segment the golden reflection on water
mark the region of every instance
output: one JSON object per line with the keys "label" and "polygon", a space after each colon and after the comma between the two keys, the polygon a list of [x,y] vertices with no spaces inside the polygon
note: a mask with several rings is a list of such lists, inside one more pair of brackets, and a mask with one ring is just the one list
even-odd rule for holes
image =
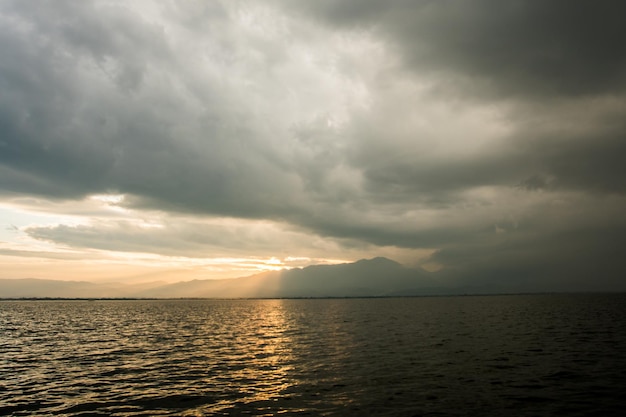
{"label": "golden reflection on water", "polygon": [[[207,356],[232,363],[235,358],[235,363],[239,362],[241,366],[233,366],[223,371],[223,379],[230,382],[230,386],[237,389],[240,402],[255,407],[259,411],[265,408],[269,409],[270,404],[280,401],[287,389],[295,384],[289,373],[293,370],[294,356],[292,349],[293,341],[289,334],[294,323],[288,318],[284,300],[261,300],[250,304],[251,310],[242,316],[238,324],[241,328],[235,329],[230,329],[233,333],[233,351],[223,353],[227,356],[220,358],[215,358],[214,352],[208,352]],[[232,400],[223,400],[202,411],[207,412],[224,412],[227,407],[232,406]]]}
{"label": "golden reflection on water", "polygon": [[69,417],[89,415],[178,416],[280,415],[458,415],[460,410],[486,410],[488,415],[503,415],[515,409],[519,415],[572,414],[571,399],[575,397],[578,414],[623,415],[624,352],[626,345],[624,295],[616,295],[473,297],[408,299],[319,300],[205,300],[73,302],[63,301],[25,301],[0,303],[0,415],[61,415]]}
{"label": "golden reflection on water", "polygon": [[243,370],[249,379],[258,381],[267,380],[267,385],[260,390],[255,390],[252,400],[268,400],[290,385],[288,373],[292,368],[292,360],[293,354],[291,350],[292,340],[287,334],[289,325],[286,318],[283,300],[268,300],[262,303],[257,316],[251,319],[256,323],[261,320],[262,324],[252,331],[255,337],[251,344],[256,345],[254,365]]}

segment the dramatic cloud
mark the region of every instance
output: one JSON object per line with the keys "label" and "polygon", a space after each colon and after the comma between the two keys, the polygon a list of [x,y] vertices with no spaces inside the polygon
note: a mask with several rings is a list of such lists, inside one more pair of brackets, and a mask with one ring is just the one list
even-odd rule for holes
{"label": "dramatic cloud", "polygon": [[3,221],[0,246],[7,268],[43,252],[106,260],[125,253],[130,260],[152,255],[164,265],[171,261],[208,265],[220,258],[256,265],[298,266],[384,255],[408,264],[425,266],[453,279],[484,285],[509,280],[511,288],[574,289],[625,289],[624,269],[612,248],[625,246],[623,212],[626,206],[626,54],[621,52],[626,30],[621,21],[626,7],[616,2],[548,1],[324,1],[125,2],[120,1],[42,2],[5,1],[0,4],[0,203],[9,220]]}
{"label": "dramatic cloud", "polygon": [[483,0],[467,2],[461,0],[421,1],[393,0],[385,2],[355,0],[339,2],[328,0],[312,2],[301,0],[287,3],[301,10],[304,15],[312,14],[322,22],[336,28],[372,30],[400,49],[405,66],[415,72],[425,71],[435,77],[453,82],[478,83],[476,94],[484,95],[485,91],[499,95],[554,99],[563,96],[613,94],[626,88],[626,57],[621,51],[626,30],[621,20],[626,6],[607,0],[598,1],[591,7],[588,2],[581,0],[560,0],[545,2],[522,0],[507,0],[503,1]]}

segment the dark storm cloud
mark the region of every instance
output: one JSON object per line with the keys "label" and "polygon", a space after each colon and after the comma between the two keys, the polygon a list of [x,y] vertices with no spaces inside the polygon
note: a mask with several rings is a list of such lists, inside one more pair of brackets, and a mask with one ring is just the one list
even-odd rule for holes
{"label": "dark storm cloud", "polygon": [[405,0],[382,1],[336,1],[298,2],[299,7],[308,13],[313,12],[324,22],[342,27],[378,30],[402,48],[405,64],[417,71],[432,71],[445,77],[459,76],[464,83],[476,83],[479,89],[493,90],[499,94],[508,95],[554,96],[607,93],[612,94],[626,87],[626,55],[623,51],[622,39],[626,38],[626,29],[621,18],[626,12],[626,4],[609,0],[596,1],[592,4],[583,0],[560,0],[547,2],[527,0],[483,0],[468,2],[460,0],[428,1],[417,2]]}
{"label": "dark storm cloud", "polygon": [[[392,147],[377,148],[373,146],[360,148],[358,156],[354,163],[362,167],[368,190],[377,198],[404,201],[417,198],[434,203],[449,201],[457,192],[478,186],[520,186],[531,189],[547,189],[577,191],[596,193],[626,193],[626,165],[623,157],[626,153],[626,112],[620,118],[592,117],[590,121],[583,108],[561,113],[543,108],[544,114],[533,116],[533,122],[511,124],[515,130],[501,139],[507,144],[499,148],[497,144],[489,145],[480,154],[457,155],[451,154],[446,157],[431,156],[427,153],[415,154],[406,149],[402,154]],[[619,110],[625,109],[621,104]]]}
{"label": "dark storm cloud", "polygon": [[[609,1],[376,1],[269,1],[252,5],[238,2],[151,5],[143,9],[121,3],[75,2],[4,2],[0,7],[0,189],[3,193],[44,195],[49,198],[78,199],[97,193],[126,194],[122,207],[282,221],[325,235],[368,244],[440,250],[432,261],[474,277],[508,270],[548,275],[550,271],[579,271],[602,253],[604,233],[607,245],[620,244],[618,213],[624,210],[626,133],[626,55],[623,51],[625,4]],[[79,246],[148,251],[158,235],[173,243],[153,250],[158,253],[200,253],[205,247],[238,244],[209,239],[193,244],[192,229],[127,233],[117,224],[108,243],[100,238],[105,226],[30,228],[31,237]],[[605,273],[624,271],[615,255],[597,263]]]}
{"label": "dark storm cloud", "polygon": [[[626,136],[622,133],[604,136],[601,131],[591,137],[582,138],[576,137],[570,138],[569,143],[543,138],[535,142],[536,146],[532,155],[528,155],[527,160],[532,160],[541,172],[545,173],[543,188],[549,186],[561,189],[581,190],[593,193],[626,193],[626,167],[623,156],[626,152]],[[537,176],[525,180],[527,185],[531,180]]]}
{"label": "dark storm cloud", "polygon": [[[120,53],[133,37],[129,34],[137,26],[137,22],[120,20],[122,13],[98,14],[89,3],[74,5],[66,2],[42,3],[32,8],[22,2],[4,3],[5,21],[0,34],[0,44],[4,58],[0,66],[3,95],[0,101],[1,160],[13,181],[4,183],[5,189],[22,189],[59,197],[74,197],[111,186],[110,174],[114,170],[120,143],[106,132],[107,113],[117,113],[119,109],[111,108],[113,99],[120,105],[123,97],[103,93],[99,80],[86,78],[81,70],[82,65],[104,65],[106,57]],[[108,75],[115,81],[124,78],[137,55],[127,51],[119,61],[125,63]],[[115,11],[104,8],[97,12]]]}
{"label": "dark storm cloud", "polygon": [[181,54],[174,56],[161,28],[146,24],[140,15],[122,7],[85,3],[75,8],[63,2],[35,9],[19,2],[4,4],[8,23],[0,35],[4,57],[0,69],[3,94],[0,100],[1,153],[0,160],[7,175],[3,176],[3,189],[35,193],[64,198],[79,197],[96,192],[122,192],[144,196],[158,204],[182,210],[205,211],[255,217],[279,208],[268,196],[274,188],[266,184],[281,185],[283,190],[290,188],[265,150],[263,127],[247,110],[243,98],[236,98],[237,90],[230,89],[214,77],[200,78],[190,66],[196,62],[179,62]]}
{"label": "dark storm cloud", "polygon": [[[453,158],[447,163],[392,157],[389,164],[376,163],[381,150],[375,149],[356,164],[364,167],[369,186],[385,195],[385,190],[399,189],[399,196],[420,192],[433,193],[481,185],[499,185],[526,184],[529,178],[552,177],[554,186],[595,190],[602,192],[624,192],[626,171],[621,157],[626,141],[624,94],[626,85],[626,56],[622,44],[626,31],[621,18],[626,12],[626,5],[609,1],[596,2],[592,5],[584,1],[490,1],[466,2],[453,0],[416,2],[400,0],[391,2],[329,1],[289,3],[302,13],[313,13],[321,22],[335,27],[375,31],[401,50],[402,69],[439,80],[437,88],[462,100],[493,101],[494,105],[514,106],[509,115],[514,137],[510,148],[458,160]],[[588,117],[597,108],[603,109],[593,118]],[[586,126],[580,126],[580,120],[588,121]],[[545,125],[552,126],[546,133]]]}

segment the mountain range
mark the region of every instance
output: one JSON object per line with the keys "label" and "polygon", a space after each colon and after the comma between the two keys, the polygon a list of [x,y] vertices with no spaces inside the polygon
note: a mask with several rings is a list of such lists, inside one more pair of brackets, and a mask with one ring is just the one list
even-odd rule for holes
{"label": "mountain range", "polygon": [[184,281],[175,283],[158,282],[141,284],[101,283],[94,283],[83,281],[70,281],[35,279],[0,279],[0,298],[177,298],[275,298],[298,297],[358,297],[426,295],[452,292],[433,278],[434,274],[418,268],[408,268],[387,258],[376,258],[347,264],[329,265],[316,265],[296,269],[268,272],[240,278]]}

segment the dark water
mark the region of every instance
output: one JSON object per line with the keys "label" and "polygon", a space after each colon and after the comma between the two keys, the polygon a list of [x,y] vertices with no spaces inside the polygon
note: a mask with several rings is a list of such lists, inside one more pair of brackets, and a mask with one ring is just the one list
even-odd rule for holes
{"label": "dark water", "polygon": [[381,299],[146,301],[0,301],[0,415],[63,415],[74,416],[121,415],[371,415],[375,416],[496,415],[528,416],[585,415],[593,416],[624,415],[626,407],[626,327],[626,295],[537,295],[529,296],[448,297]]}

